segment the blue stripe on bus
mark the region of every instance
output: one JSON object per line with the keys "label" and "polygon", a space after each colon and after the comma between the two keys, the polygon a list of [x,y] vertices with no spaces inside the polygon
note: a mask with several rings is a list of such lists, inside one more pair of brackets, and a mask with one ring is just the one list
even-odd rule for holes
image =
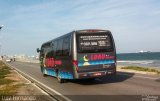
{"label": "blue stripe on bus", "polygon": [[114,64],[116,62],[113,60],[99,60],[97,61],[82,62],[78,62],[78,66],[84,66],[85,62],[86,63],[89,65],[93,65],[106,64]]}
{"label": "blue stripe on bus", "polygon": [[73,74],[69,72],[60,71],[60,77],[64,79],[73,79]]}
{"label": "blue stripe on bus", "polygon": [[[54,70],[50,68],[42,68],[43,73],[47,75],[54,76],[56,76],[56,74],[55,70]],[[46,74],[45,72],[46,70]]]}
{"label": "blue stripe on bus", "polygon": [[47,68],[47,74],[51,76],[56,76],[56,71],[50,68]]}
{"label": "blue stripe on bus", "polygon": [[[73,79],[73,74],[69,72],[60,71],[60,74],[59,74],[61,78],[66,79]],[[48,68],[42,68],[43,74],[46,69],[47,76],[48,75],[56,77],[56,71],[54,69]]]}

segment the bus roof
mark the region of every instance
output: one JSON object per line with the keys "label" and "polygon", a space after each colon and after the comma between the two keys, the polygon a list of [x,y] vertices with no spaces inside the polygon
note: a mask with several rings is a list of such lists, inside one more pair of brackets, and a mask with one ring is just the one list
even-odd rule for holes
{"label": "bus roof", "polygon": [[46,44],[51,43],[53,41],[68,35],[75,32],[82,33],[87,33],[85,32],[90,33],[103,32],[111,32],[109,30],[105,30],[97,29],[85,29],[81,30],[75,30],[69,33],[63,35],[51,40],[44,43],[41,45],[44,46]]}
{"label": "bus roof", "polygon": [[109,32],[107,31],[111,32],[109,30],[105,30],[97,29],[85,29],[83,30],[77,30],[76,32],[82,33],[87,32],[93,33],[94,32]]}

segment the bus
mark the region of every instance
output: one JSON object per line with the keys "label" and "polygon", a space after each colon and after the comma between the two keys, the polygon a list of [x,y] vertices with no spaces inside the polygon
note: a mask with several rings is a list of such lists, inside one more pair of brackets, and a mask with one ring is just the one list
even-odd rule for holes
{"label": "bus", "polygon": [[42,44],[41,49],[37,48],[37,52],[41,52],[39,54],[40,65],[41,71],[45,77],[47,75],[56,77],[59,82],[61,83],[68,79],[90,79],[104,76],[112,74],[116,74],[116,50],[114,40],[112,35],[110,31],[109,30],[91,29],[88,29],[84,30],[76,30],[49,41]]}

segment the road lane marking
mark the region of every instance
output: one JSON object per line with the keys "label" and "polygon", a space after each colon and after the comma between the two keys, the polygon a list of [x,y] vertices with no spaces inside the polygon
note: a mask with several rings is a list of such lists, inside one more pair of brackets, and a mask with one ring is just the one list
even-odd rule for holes
{"label": "road lane marking", "polygon": [[63,95],[57,91],[51,88],[44,84],[33,78],[25,73],[18,69],[13,66],[9,65],[11,64],[6,63],[7,65],[13,68],[19,72],[20,72],[24,75],[30,78],[38,83],[49,90],[50,90],[59,96],[60,96],[67,101],[72,101],[72,100]]}
{"label": "road lane marking", "polygon": [[156,80],[160,78],[149,77],[139,76],[126,74],[117,74],[120,75],[131,76],[140,78],[144,78],[147,79],[145,78],[149,79]]}

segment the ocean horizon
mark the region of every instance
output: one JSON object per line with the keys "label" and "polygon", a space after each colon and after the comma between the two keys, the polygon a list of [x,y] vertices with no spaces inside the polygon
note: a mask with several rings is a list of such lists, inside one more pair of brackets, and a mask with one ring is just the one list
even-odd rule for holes
{"label": "ocean horizon", "polygon": [[117,56],[117,61],[118,65],[127,66],[136,66],[151,67],[160,68],[160,52],[146,52],[142,53],[118,53]]}

